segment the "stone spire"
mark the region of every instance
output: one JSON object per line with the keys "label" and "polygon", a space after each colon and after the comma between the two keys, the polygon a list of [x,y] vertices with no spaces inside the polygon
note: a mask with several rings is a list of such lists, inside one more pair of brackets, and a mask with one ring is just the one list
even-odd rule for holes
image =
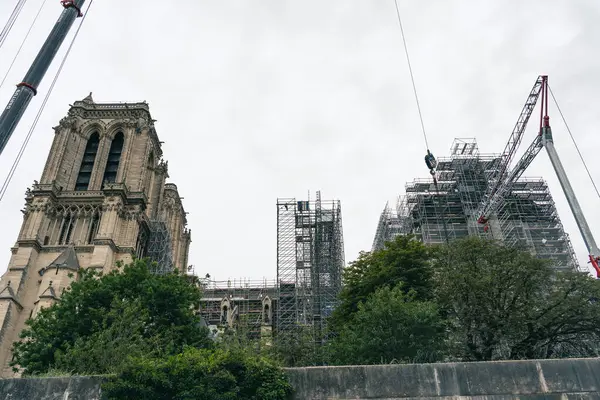
{"label": "stone spire", "polygon": [[90,104],[94,104],[94,101],[92,96],[92,92],[90,92],[89,95],[82,100],[85,103]]}

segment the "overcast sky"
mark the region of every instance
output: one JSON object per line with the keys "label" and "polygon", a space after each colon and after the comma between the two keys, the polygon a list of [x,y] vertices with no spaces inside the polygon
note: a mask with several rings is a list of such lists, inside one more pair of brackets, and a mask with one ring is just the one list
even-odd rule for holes
{"label": "overcast sky", "polygon": [[[95,1],[7,193],[0,205],[0,272],[4,271],[21,224],[25,189],[40,177],[53,137],[53,129],[73,102],[92,92],[96,102],[148,101],[169,167],[170,181],[177,184],[189,217],[192,239],[189,261],[199,276],[209,272],[214,279],[275,277],[276,271],[276,201],[278,197],[304,198],[320,189],[323,199],[341,199],[346,261],[353,261],[360,250],[370,250],[378,218],[386,202],[404,192],[405,182],[429,176],[422,158],[425,152],[393,0],[293,0],[213,1],[101,0]],[[600,180],[597,158],[600,151],[600,55],[600,2],[596,0],[447,0],[399,1],[431,149],[438,156],[447,155],[454,137],[477,137],[481,153],[501,152],[536,77],[545,72],[595,179]],[[554,106],[550,108],[555,142],[592,229],[600,241],[600,203]],[[61,12],[59,1],[47,1],[39,20],[0,93],[0,109],[5,106]],[[542,152],[525,175],[546,178],[581,263],[587,262],[585,248],[546,154]],[[67,46],[66,41],[0,159],[0,184],[5,177],[43,99]],[[1,79],[43,0],[29,0],[0,53]],[[17,0],[1,0],[0,23],[3,27]],[[532,118],[521,152],[535,137],[537,120]]]}

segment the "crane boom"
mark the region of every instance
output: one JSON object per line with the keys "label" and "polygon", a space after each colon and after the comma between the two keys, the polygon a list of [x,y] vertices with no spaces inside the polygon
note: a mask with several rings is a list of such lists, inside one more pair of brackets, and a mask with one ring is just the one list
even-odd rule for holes
{"label": "crane boom", "polygon": [[486,210],[486,216],[485,220],[479,220],[479,223],[486,222],[489,215],[495,212],[504,201],[506,197],[510,192],[514,184],[521,176],[541,150],[543,146],[541,138],[538,134],[531,144],[517,163],[504,182],[497,190],[493,197],[489,201]]}
{"label": "crane boom", "polygon": [[86,0],[62,0],[61,3],[65,9],[61,14],[25,76],[22,82],[17,85],[17,88],[0,117],[0,154],[1,154],[25,111],[31,100],[37,93],[37,89],[72,25],[76,18],[81,15],[81,8]]}
{"label": "crane boom", "polygon": [[[498,207],[502,204],[511,190],[513,185],[528,167],[539,153],[541,149],[545,148],[555,171],[584,242],[588,251],[590,262],[600,279],[600,253],[592,233],[557,152],[554,146],[548,113],[548,89],[547,76],[540,76],[536,82],[537,95],[532,105],[534,107],[538,97],[541,93],[540,129],[536,137],[504,181],[497,183],[491,191],[492,195],[484,199],[480,209],[484,210],[477,222],[485,223],[491,213],[496,212]],[[532,96],[533,90],[525,107],[527,107]],[[514,142],[513,135],[509,143]]]}
{"label": "crane boom", "polygon": [[486,223],[490,214],[494,212],[493,208],[497,206],[501,200],[503,194],[501,189],[506,188],[506,185],[513,185],[507,179],[509,166],[514,157],[523,137],[529,119],[537,102],[542,86],[544,80],[544,76],[539,76],[530,92],[528,97],[506,145],[501,157],[500,165],[497,172],[488,178],[490,183],[487,188],[477,213],[479,223]]}

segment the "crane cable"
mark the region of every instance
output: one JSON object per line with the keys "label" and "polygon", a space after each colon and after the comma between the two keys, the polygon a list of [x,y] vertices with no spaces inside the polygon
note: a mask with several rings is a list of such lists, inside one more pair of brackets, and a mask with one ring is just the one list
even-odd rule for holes
{"label": "crane cable", "polygon": [[55,85],[58,79],[66,61],[71,50],[83,24],[89,12],[94,0],[91,0],[83,17],[74,35],[58,69],[46,95],[42,103],[26,137],[22,144],[18,154],[14,161],[12,166],[0,190],[0,202],[4,197],[9,185],[19,164],[23,154],[35,129]]}
{"label": "crane cable", "polygon": [[413,73],[406,41],[399,9],[398,2],[397,0],[394,0],[399,25],[401,32],[405,53],[407,60],[410,75],[414,94],[417,107],[419,115],[420,121],[421,126],[424,139],[428,152],[429,150],[429,146],[424,124],[420,105]]}
{"label": "crane cable", "polygon": [[[421,109],[417,91],[413,72],[411,64],[407,45],[403,27],[402,21],[398,4],[398,0],[394,0],[398,22],[400,29],[405,53],[406,57],[412,85],[419,116],[423,137],[427,150],[427,154],[425,160],[432,176],[434,185],[436,190],[437,197],[440,198],[440,194],[435,169],[437,167],[437,163],[433,155],[430,151],[428,140],[425,128]],[[446,243],[449,243],[448,233],[445,218],[441,216]],[[437,213],[434,200],[434,212]]]}
{"label": "crane cable", "polygon": [[0,89],[1,89],[14,65],[14,64],[22,49],[32,30],[41,12],[47,1],[48,0],[43,0],[43,1],[35,17],[30,26],[13,59],[0,84]]}
{"label": "crane cable", "polygon": [[555,104],[563,121],[568,132],[575,147],[582,162],[595,191],[600,199],[600,193],[593,178],[580,150],[568,125],[560,107],[558,103],[550,86],[547,85],[552,97]]}
{"label": "crane cable", "polygon": [[15,7],[3,29],[0,33],[0,48],[2,47],[15,22],[24,6],[27,0],[18,0],[17,4]]}

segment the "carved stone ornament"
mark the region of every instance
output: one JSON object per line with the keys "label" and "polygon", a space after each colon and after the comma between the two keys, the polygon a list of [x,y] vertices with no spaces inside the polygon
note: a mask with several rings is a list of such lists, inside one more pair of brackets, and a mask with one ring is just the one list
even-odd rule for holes
{"label": "carved stone ornament", "polygon": [[145,131],[149,128],[148,121],[144,118],[140,116],[137,120],[136,123],[135,129],[136,133],[140,134]]}
{"label": "carved stone ornament", "polygon": [[61,129],[70,129],[76,132],[78,132],[81,127],[82,123],[80,119],[75,116],[71,115],[68,115],[60,120],[58,126],[53,128],[56,132],[60,130]]}

